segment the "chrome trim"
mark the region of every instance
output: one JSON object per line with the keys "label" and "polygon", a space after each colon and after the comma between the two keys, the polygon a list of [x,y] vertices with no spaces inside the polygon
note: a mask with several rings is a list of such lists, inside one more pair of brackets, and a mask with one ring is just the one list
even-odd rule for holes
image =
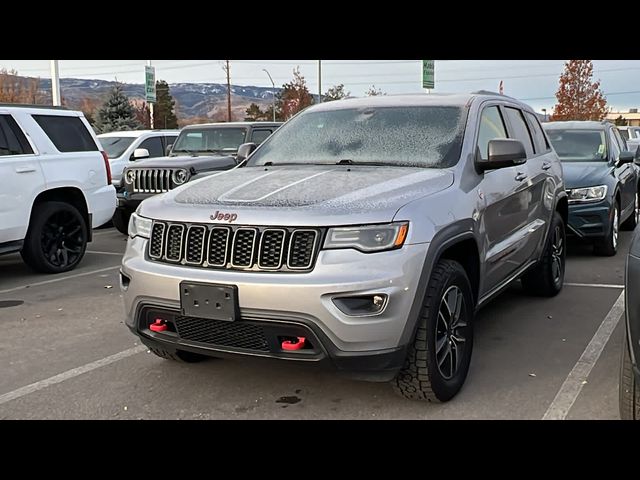
{"label": "chrome trim", "polygon": [[[283,263],[282,261],[286,243],[287,237],[287,232],[285,229],[277,228],[266,228],[262,233],[258,247],[257,264],[259,269],[268,270],[277,270],[281,268]],[[260,262],[264,235],[270,231],[279,231],[283,233],[282,245],[280,249],[280,256],[279,261],[277,266],[273,267],[262,266]]]}
{"label": "chrome trim", "polygon": [[[190,225],[187,229],[187,231],[184,242],[184,247],[185,252],[184,259],[186,264],[193,265],[201,265],[204,260],[204,248],[206,243],[207,228],[202,225]],[[203,231],[202,242],[200,254],[200,260],[196,262],[189,261],[187,258],[188,254],[188,245],[189,237],[191,229],[202,229]]]}
{"label": "chrome trim", "polygon": [[[289,242],[289,246],[287,254],[287,268],[293,270],[306,270],[311,268],[317,247],[318,243],[318,231],[313,229],[297,229],[292,232],[291,237]],[[300,232],[310,232],[314,233],[314,239],[310,259],[309,264],[303,267],[292,267],[290,264],[290,259],[291,251],[293,243],[294,236]]]}
{"label": "chrome trim", "polygon": [[[230,262],[231,266],[239,268],[243,268],[248,269],[252,267],[255,262],[255,257],[256,243],[258,235],[258,231],[257,228],[247,227],[239,227],[235,232],[233,238],[231,253]],[[234,263],[234,254],[236,239],[237,235],[243,230],[250,231],[254,231],[254,234],[251,251],[251,260],[248,265],[238,265]]]}

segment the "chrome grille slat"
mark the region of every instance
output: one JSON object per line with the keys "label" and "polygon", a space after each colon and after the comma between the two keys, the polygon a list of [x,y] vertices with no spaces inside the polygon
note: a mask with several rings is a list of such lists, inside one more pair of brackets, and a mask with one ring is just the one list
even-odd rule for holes
{"label": "chrome grille slat", "polygon": [[132,188],[134,193],[161,193],[168,192],[171,188],[171,182],[170,182],[172,171],[171,169],[157,169],[134,169],[135,175]]}
{"label": "chrome grille slat", "polygon": [[259,271],[285,271],[301,273],[313,269],[322,236],[319,229],[287,227],[262,227],[172,222],[154,221],[148,245],[149,260],[204,268],[230,270]]}

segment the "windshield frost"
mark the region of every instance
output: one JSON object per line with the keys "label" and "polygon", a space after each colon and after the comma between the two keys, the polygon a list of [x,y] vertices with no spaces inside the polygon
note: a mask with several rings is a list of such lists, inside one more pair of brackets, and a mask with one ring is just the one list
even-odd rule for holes
{"label": "windshield frost", "polygon": [[388,107],[357,109],[347,109],[302,113],[275,132],[251,158],[250,165],[258,166],[270,162],[274,165],[293,163],[316,164],[334,164],[342,160],[351,163],[380,163],[393,165],[441,168],[455,164],[459,156],[465,120],[460,107],[444,106],[427,106],[423,107]]}

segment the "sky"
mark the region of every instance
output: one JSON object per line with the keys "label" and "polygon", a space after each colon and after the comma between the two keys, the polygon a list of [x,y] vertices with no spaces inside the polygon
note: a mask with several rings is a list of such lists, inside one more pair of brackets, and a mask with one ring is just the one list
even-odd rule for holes
{"label": "sky", "polygon": [[[468,92],[481,89],[498,91],[500,80],[504,81],[504,93],[524,101],[537,111],[552,111],[559,77],[563,69],[564,60],[435,60],[435,92]],[[321,65],[321,77],[323,94],[331,86],[342,83],[352,96],[361,96],[373,85],[389,94],[421,92],[421,61],[409,60],[322,60]],[[298,66],[311,92],[318,94],[318,60],[230,60],[231,83],[237,85],[270,86],[271,82],[263,68],[271,74],[277,87],[292,79],[292,70]],[[594,79],[599,79],[609,105],[615,112],[640,107],[640,60],[594,60]],[[143,83],[146,60],[59,60],[61,78],[74,78],[116,80],[127,83]],[[224,60],[151,60],[156,69],[156,78],[172,83],[226,83],[226,75],[223,69]],[[50,60],[0,60],[0,68],[15,69],[22,75],[50,78]]]}

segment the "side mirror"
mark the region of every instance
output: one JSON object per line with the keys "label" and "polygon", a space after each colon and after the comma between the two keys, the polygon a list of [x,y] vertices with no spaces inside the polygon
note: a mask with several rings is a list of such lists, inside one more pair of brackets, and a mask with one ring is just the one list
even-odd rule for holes
{"label": "side mirror", "polygon": [[624,151],[622,152],[621,152],[618,158],[617,165],[621,165],[634,162],[636,158],[636,154],[630,151]]}
{"label": "side mirror", "polygon": [[168,144],[166,147],[165,153],[168,157],[171,153],[171,149],[172,151],[173,144]]}
{"label": "side mirror", "polygon": [[524,164],[526,161],[526,152],[521,141],[514,139],[494,139],[489,141],[488,148],[488,159],[484,160],[478,154],[476,158],[476,166],[481,173],[488,170],[503,168]]}
{"label": "side mirror", "polygon": [[133,161],[150,157],[149,151],[146,149],[142,148],[139,148],[135,149],[130,159]]}
{"label": "side mirror", "polygon": [[640,164],[640,145],[637,146],[635,153],[635,160],[634,160],[636,164]]}
{"label": "side mirror", "polygon": [[254,143],[243,143],[238,149],[236,158],[236,162],[239,163],[243,161],[250,156],[250,155],[258,146]]}

